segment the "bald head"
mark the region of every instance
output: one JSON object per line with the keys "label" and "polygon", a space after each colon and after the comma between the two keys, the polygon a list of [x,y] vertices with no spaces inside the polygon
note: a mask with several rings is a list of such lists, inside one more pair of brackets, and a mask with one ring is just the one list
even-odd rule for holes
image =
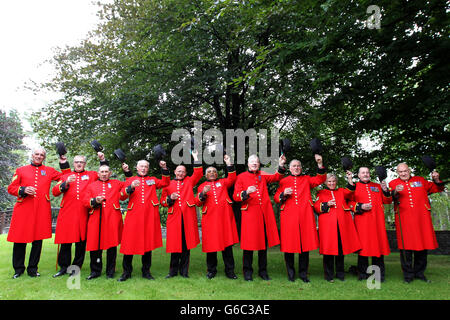
{"label": "bald head", "polygon": [[400,163],[397,167],[397,169],[396,170],[399,177],[402,181],[406,181],[410,179],[411,175],[411,171],[407,164],[405,163]]}
{"label": "bald head", "polygon": [[183,180],[185,178],[186,174],[186,167],[182,165],[178,165],[180,166],[177,166],[174,172],[175,174],[175,178],[179,180]]}

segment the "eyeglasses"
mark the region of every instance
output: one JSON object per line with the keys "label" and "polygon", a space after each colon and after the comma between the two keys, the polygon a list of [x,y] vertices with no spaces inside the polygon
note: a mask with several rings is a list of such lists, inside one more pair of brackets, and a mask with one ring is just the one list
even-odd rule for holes
{"label": "eyeglasses", "polygon": [[74,163],[85,163],[87,162],[81,161],[74,161]]}

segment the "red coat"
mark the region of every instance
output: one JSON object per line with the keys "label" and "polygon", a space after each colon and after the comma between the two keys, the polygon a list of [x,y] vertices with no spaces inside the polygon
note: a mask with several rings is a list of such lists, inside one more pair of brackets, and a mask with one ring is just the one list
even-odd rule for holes
{"label": "red coat", "polygon": [[[55,197],[63,195],[60,205],[60,210],[58,215],[55,233],[55,243],[75,243],[86,239],[88,216],[88,211],[83,204],[82,199],[87,189],[87,186],[98,179],[98,174],[94,171],[84,171],[80,172],[71,172],[63,175],[58,183],[52,188],[52,193]],[[60,189],[64,181],[65,183],[68,177],[74,173],[77,179],[71,183],[66,191]]]}
{"label": "red coat", "polygon": [[143,176],[135,176],[127,179],[126,183],[121,192],[125,194],[133,181],[136,180],[140,181],[140,185],[129,195],[129,199],[122,237],[120,252],[127,255],[142,255],[157,248],[162,247],[162,239],[160,218],[159,211],[159,201],[157,195],[156,190],[169,185],[171,177],[167,174],[162,176],[161,180],[155,177]]}
{"label": "red coat", "polygon": [[[24,166],[17,168],[11,183],[8,187],[8,193],[17,197],[16,204],[15,204],[8,234],[7,241],[18,243],[30,243],[36,240],[52,238],[51,206],[49,194],[50,190],[51,182],[59,180],[62,174],[53,168],[43,165],[37,166],[31,165]],[[32,186],[37,189],[35,195],[24,195],[22,190],[28,186]]]}
{"label": "red coat", "polygon": [[[83,199],[83,203],[89,210],[90,215],[88,220],[86,249],[87,251],[106,250],[120,244],[122,235],[123,223],[119,200],[125,200],[128,195],[121,195],[120,192],[126,182],[110,179],[106,181],[98,180],[90,184],[87,188],[86,193]],[[96,196],[103,196],[107,199],[97,207],[93,205]],[[101,212],[101,229],[100,226],[100,210]],[[99,245],[99,230],[100,232],[100,248]]]}
{"label": "red coat", "polygon": [[[166,252],[182,252],[182,234],[181,227],[183,218],[186,245],[188,250],[196,247],[200,242],[198,228],[198,222],[193,189],[203,175],[203,171],[202,167],[195,167],[192,176],[188,176],[181,180],[171,180],[169,186],[163,188],[161,196],[161,205],[169,208],[166,224],[167,231],[166,240]],[[171,205],[167,202],[167,197],[174,192],[180,193],[180,197]]]}
{"label": "red coat", "polygon": [[[282,252],[295,253],[299,253],[311,251],[317,249],[319,245],[315,217],[313,209],[313,203],[311,197],[311,188],[316,187],[324,182],[326,178],[326,172],[312,177],[308,175],[289,176],[281,180],[279,187],[276,192],[274,198],[275,202],[282,203],[280,209],[280,228],[281,244],[280,249]],[[284,202],[280,197],[283,192],[286,188],[292,188],[293,192]]]}
{"label": "red coat", "polygon": [[[278,171],[274,174],[270,174],[260,171],[255,173],[247,171],[238,175],[235,185],[233,200],[241,202],[241,250],[261,250],[266,249],[265,236],[264,230],[267,236],[268,248],[280,244],[277,226],[273,210],[272,203],[269,196],[267,188],[267,184],[279,181],[284,177]],[[256,186],[257,190],[249,195],[247,199],[243,198],[243,193],[250,186]]]}
{"label": "red coat", "polygon": [[[213,181],[207,181],[200,185],[198,189],[198,195],[195,200],[197,206],[202,206],[202,218],[201,222],[202,228],[202,252],[213,252],[222,251],[229,246],[239,242],[234,213],[232,209],[232,201],[229,197],[228,190],[234,183],[236,179],[236,171],[228,172],[228,177],[224,179],[220,179]],[[200,194],[206,185],[210,185],[211,189],[207,194],[204,202],[199,198]]]}
{"label": "red coat", "polygon": [[394,203],[395,220],[397,235],[398,249],[415,250],[436,249],[438,246],[431,218],[431,206],[428,198],[428,194],[444,191],[445,185],[439,186],[418,176],[413,176],[406,183],[398,178],[388,183],[392,191],[396,186],[400,184],[404,186],[404,190],[399,192]]}
{"label": "red coat", "polygon": [[[314,209],[319,215],[318,221],[319,227],[319,232],[320,254],[329,255],[338,255],[338,227],[341,240],[342,252],[345,255],[349,254],[361,249],[361,245],[358,236],[353,219],[350,207],[347,203],[347,199],[351,198],[352,193],[349,189],[339,188],[335,190],[325,189],[320,190],[317,194],[317,199],[314,205]],[[336,206],[331,207],[327,207],[326,203],[333,199],[336,201]]]}
{"label": "red coat", "polygon": [[[362,248],[359,254],[362,256],[374,256],[378,257],[382,255],[390,255],[390,250],[385,225],[385,221],[384,208],[383,204],[387,204],[392,202],[392,198],[384,195],[382,190],[380,184],[371,182],[365,183],[357,182],[355,192],[353,193],[352,200],[349,204],[355,213],[354,220]],[[368,211],[362,211],[362,215],[357,213],[361,203],[372,203],[372,209]]]}

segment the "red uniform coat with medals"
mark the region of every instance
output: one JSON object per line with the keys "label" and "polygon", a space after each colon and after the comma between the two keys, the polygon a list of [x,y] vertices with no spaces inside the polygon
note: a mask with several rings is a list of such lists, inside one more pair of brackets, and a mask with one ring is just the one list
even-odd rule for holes
{"label": "red uniform coat with medals", "polygon": [[[241,250],[262,250],[266,249],[265,236],[265,231],[267,236],[267,247],[271,247],[280,244],[277,226],[271,200],[268,193],[267,184],[276,182],[282,180],[284,172],[277,172],[274,174],[268,174],[261,171],[253,172],[247,171],[238,175],[235,185],[233,196],[233,200],[241,202]],[[249,186],[256,186],[256,191],[248,195],[246,191]]]}
{"label": "red uniform coat with medals", "polygon": [[[200,185],[198,189],[198,194],[196,198],[196,205],[202,208],[202,252],[213,252],[222,251],[229,246],[239,242],[234,213],[232,209],[232,201],[229,196],[228,190],[234,183],[236,179],[236,172],[233,169],[229,170],[227,178],[221,179],[217,179],[214,181],[207,181]],[[210,185],[211,189],[206,195],[205,199],[200,199],[201,193],[206,185]]]}
{"label": "red uniform coat with medals", "polygon": [[[64,174],[59,182],[52,188],[52,194],[56,197],[63,194],[63,197],[60,204],[60,210],[58,215],[55,233],[55,243],[59,244],[66,243],[74,243],[86,240],[88,216],[88,210],[83,204],[83,197],[87,189],[87,186],[98,179],[98,173],[94,171],[83,171],[81,172],[72,172]],[[76,176],[76,180],[71,183],[67,186],[66,183],[68,177],[73,174]]]}
{"label": "red uniform coat with medals", "polygon": [[[125,182],[110,179],[106,181],[98,180],[88,185],[83,201],[84,206],[89,209],[89,216],[87,228],[87,232],[86,251],[106,250],[112,247],[120,245],[123,227],[123,222],[119,200],[125,200],[127,195],[121,195],[120,191],[123,187]],[[104,195],[105,199],[101,204],[95,204],[95,197]]]}
{"label": "red uniform coat with medals", "polygon": [[[30,243],[36,240],[51,238],[52,234],[51,208],[49,191],[50,193],[51,182],[59,180],[63,173],[59,172],[53,168],[43,165],[37,165],[32,164],[17,168],[10,184],[7,189],[9,194],[18,197],[15,204],[8,234],[7,241],[18,243]],[[24,194],[24,189],[28,186],[36,187],[36,195],[31,195]]]}
{"label": "red uniform coat with medals", "polygon": [[[329,255],[339,255],[338,244],[338,227],[341,240],[342,252],[345,255],[349,254],[361,249],[361,246],[352,216],[351,209],[347,202],[351,197],[353,192],[346,188],[340,188],[333,190],[327,188],[319,191],[314,206],[315,211],[319,214],[318,220],[319,228],[319,234],[320,254]],[[331,200],[335,200],[336,206],[329,207],[327,202]]]}
{"label": "red uniform coat with medals", "polygon": [[[311,196],[311,189],[323,183],[326,179],[326,169],[321,169],[319,174],[313,177],[307,175],[289,176],[281,180],[279,187],[276,192],[274,198],[275,202],[281,203],[280,212],[280,232],[281,242],[280,251],[290,253],[299,253],[311,251],[317,249],[319,245],[315,217],[313,209],[313,204]],[[291,188],[294,192],[285,198],[283,191],[287,188]]]}
{"label": "red uniform coat with medals", "polygon": [[[384,204],[388,204],[392,202],[392,197],[384,195],[383,191],[380,184],[372,182],[365,183],[361,182],[357,182],[355,192],[353,193],[352,200],[349,204],[355,213],[354,220],[358,235],[362,248],[358,255],[365,256],[374,256],[379,257],[382,255],[390,255],[390,249],[385,226]],[[372,210],[364,211],[360,208],[363,203],[372,203]]]}
{"label": "red uniform coat with medals", "polygon": [[[171,180],[169,186],[163,188],[161,196],[161,205],[168,208],[168,214],[166,224],[167,229],[166,242],[166,252],[170,253],[175,252],[182,252],[182,235],[181,228],[183,220],[185,237],[187,248],[189,250],[196,247],[200,242],[198,228],[198,222],[195,202],[195,198],[193,189],[203,175],[203,167],[194,165],[194,171],[191,176],[187,176],[182,180]],[[173,193],[177,193],[181,196],[173,202],[167,199]]]}
{"label": "red uniform coat with medals", "polygon": [[403,181],[398,178],[389,183],[390,189],[394,190],[398,184],[404,186],[403,191],[398,192],[394,202],[395,219],[398,249],[415,250],[436,249],[438,246],[431,218],[431,208],[428,196],[429,194],[443,191],[445,187],[444,184],[436,184],[418,176],[414,176],[407,181]]}
{"label": "red uniform coat with medals", "polygon": [[127,194],[130,192],[132,182],[136,180],[140,181],[140,185],[136,187],[134,191],[129,196],[129,201],[125,218],[120,252],[127,255],[142,255],[157,248],[162,247],[162,237],[159,210],[159,202],[156,191],[170,184],[169,170],[163,172],[162,179],[157,179],[156,177],[142,176],[136,176],[128,178],[124,187],[121,191],[122,195]]}

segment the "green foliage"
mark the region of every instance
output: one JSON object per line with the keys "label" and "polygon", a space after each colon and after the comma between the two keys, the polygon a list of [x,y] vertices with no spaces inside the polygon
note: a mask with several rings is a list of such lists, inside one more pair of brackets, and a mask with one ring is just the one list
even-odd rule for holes
{"label": "green foliage", "polygon": [[8,207],[12,206],[14,198],[7,193],[7,187],[10,183],[15,170],[22,161],[24,157],[23,153],[24,147],[22,144],[22,139],[24,135],[21,123],[17,112],[13,110],[8,115],[5,111],[0,111],[0,135],[2,138],[2,142],[0,145],[0,209],[5,209]]}

